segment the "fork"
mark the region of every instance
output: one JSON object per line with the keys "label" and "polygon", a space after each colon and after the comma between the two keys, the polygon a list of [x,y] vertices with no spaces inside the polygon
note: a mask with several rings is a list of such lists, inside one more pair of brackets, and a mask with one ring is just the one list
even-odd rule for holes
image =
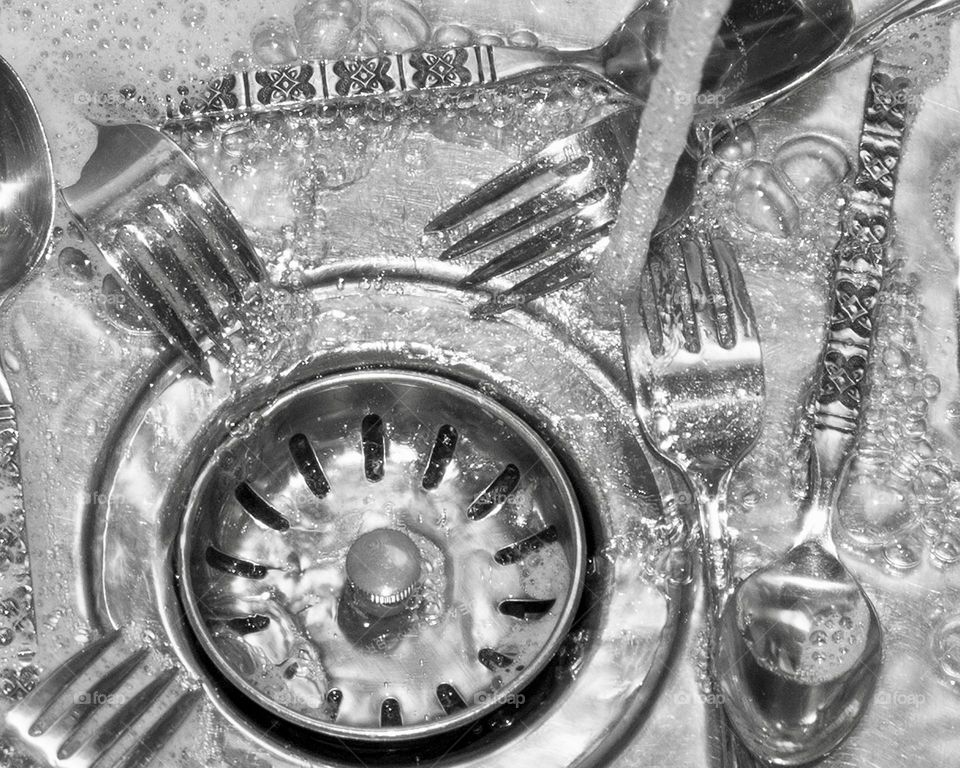
{"label": "fork", "polygon": [[[732,472],[757,441],[761,430],[765,385],[761,348],[751,303],[732,246],[717,224],[693,224],[685,221],[662,232],[653,239],[647,264],[642,273],[638,304],[623,309],[621,328],[626,366],[637,416],[652,447],[668,462],[683,472],[698,501],[705,588],[707,638],[713,701],[722,701],[713,675],[718,619],[730,590],[731,538],[727,528],[726,496]],[[752,759],[740,751],[722,711],[715,713],[723,765],[749,764]]]}
{"label": "fork", "polygon": [[[609,245],[609,233],[618,215],[623,183],[634,154],[642,107],[634,107],[614,113],[569,135],[555,140],[531,157],[525,158],[436,216],[423,228],[426,234],[447,232],[473,219],[474,227],[441,253],[440,260],[455,259],[496,244],[508,236],[532,230],[549,219],[558,219],[550,227],[487,261],[461,282],[463,287],[475,287],[493,278],[559,256],[558,260],[475,308],[475,316],[494,315],[556,291],[591,276],[594,257]],[[881,45],[897,25],[928,15],[940,18],[958,12],[960,0],[894,0],[857,23],[837,49],[817,67],[817,78],[833,73]],[[694,204],[699,146],[689,141],[687,150],[680,155],[672,182],[663,201],[654,235],[670,226]],[[568,177],[485,224],[476,225],[476,217],[495,204],[505,203],[525,185],[546,175],[563,176],[565,171]],[[756,100],[736,119],[743,120],[810,81],[801,76],[765,98]],[[712,137],[714,147],[732,126],[718,126]],[[696,116],[691,139],[704,115]]]}
{"label": "fork", "polygon": [[[154,706],[175,680],[178,671],[169,669],[157,674],[148,682],[129,694],[120,692],[138,671],[142,673],[148,650],[142,647],[128,654],[117,653],[120,631],[113,631],[89,643],[58,667],[7,714],[3,730],[32,756],[51,768],[91,768],[100,764],[115,745],[155,710]],[[182,693],[154,717],[152,723],[128,749],[112,764],[112,768],[145,768],[169,741],[193,710],[200,698],[198,689]],[[111,710],[108,716],[87,734],[83,728],[105,710]],[[105,659],[113,665],[101,673],[95,673]],[[85,688],[78,681],[92,676],[96,679]],[[110,656],[121,657],[115,662]]]}
{"label": "fork", "polygon": [[194,163],[172,139],[153,127],[138,124],[98,126],[98,145],[75,184],[60,191],[64,202],[98,247],[130,297],[160,332],[191,361],[195,369],[207,381],[211,380],[203,342],[208,339],[214,353],[226,351],[225,340],[231,331],[223,319],[226,309],[241,307],[253,297],[257,283],[265,279],[265,270],[251,243],[228,207]]}
{"label": "fork", "polygon": [[[630,106],[616,111],[567,136],[558,139],[480,187],[429,222],[423,230],[427,234],[451,231],[476,214],[494,204],[506,201],[512,193],[529,184],[540,185],[538,193],[493,218],[457,240],[443,251],[439,259],[448,260],[459,258],[541,224],[546,225],[538,232],[516,243],[477,269],[460,282],[463,287],[474,287],[494,278],[555,257],[554,279],[564,271],[575,273],[581,255],[593,246],[605,243],[617,215],[627,171],[634,155],[642,107]],[[524,294],[537,285],[528,285],[513,294]],[[501,295],[501,302],[516,298]]]}

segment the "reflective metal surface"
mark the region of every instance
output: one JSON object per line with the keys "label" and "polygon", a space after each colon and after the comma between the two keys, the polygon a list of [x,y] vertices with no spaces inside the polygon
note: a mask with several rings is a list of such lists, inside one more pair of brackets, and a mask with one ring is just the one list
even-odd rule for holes
{"label": "reflective metal surface", "polygon": [[[723,232],[682,226],[658,235],[642,278],[637,304],[624,310],[622,333],[625,360],[635,395],[636,409],[648,441],[669,461],[684,472],[698,499],[702,561],[707,607],[708,689],[723,701],[717,681],[716,650],[720,619],[730,588],[732,538],[728,530],[727,493],[732,473],[757,441],[762,427],[765,398],[765,386],[762,351],[754,313],[734,251]],[[736,766],[738,748],[729,731],[725,707],[714,706],[722,766]]]}
{"label": "reflective metal surface", "polygon": [[32,267],[45,251],[53,227],[54,205],[54,181],[49,146],[35,106],[22,82],[4,59],[0,58],[0,292],[9,289]]}
{"label": "reflective metal surface", "polygon": [[[246,395],[253,410],[271,384],[249,378],[265,367],[290,386],[370,360],[361,351],[395,366],[410,358],[496,398],[547,436],[579,493],[592,532],[596,496],[618,510],[620,536],[587,538],[589,554],[600,551],[605,595],[673,573],[674,592],[649,589],[643,599],[611,598],[610,608],[590,612],[599,629],[580,657],[561,648],[555,708],[526,701],[513,726],[471,742],[474,753],[447,754],[447,761],[564,765],[581,755],[583,765],[703,767],[710,764],[699,606],[683,586],[693,550],[658,545],[658,500],[673,491],[652,481],[625,396],[618,339],[589,325],[589,301],[577,289],[491,323],[470,323],[467,308],[488,294],[451,288],[480,264],[439,264],[419,236],[428,218],[584,118],[565,104],[594,102],[588,88],[533,83],[532,90],[491,90],[475,103],[441,101],[384,109],[301,115],[281,125],[260,119],[229,125],[199,125],[176,135],[226,198],[264,253],[272,278],[305,302],[277,300],[284,323],[264,322],[266,341],[239,362],[236,380],[215,369],[216,394],[172,363],[160,337],[142,330],[102,286],[108,271],[63,217],[54,253],[0,310],[0,344],[20,419],[26,508],[44,510],[29,530],[39,643],[32,646],[18,630],[4,650],[0,710],[116,623],[133,649],[147,646],[188,685],[219,674],[189,637],[175,593],[164,592],[177,526],[162,521],[163,496],[221,403]],[[822,762],[826,766],[952,766],[960,683],[955,651],[960,603],[953,547],[957,436],[951,414],[957,395],[955,292],[956,74],[949,65],[949,28],[914,26],[902,35],[900,52],[926,79],[917,125],[906,144],[897,209],[896,265],[885,301],[862,451],[838,510],[837,540],[841,559],[863,584],[887,630],[888,653],[871,706],[848,740]],[[735,576],[744,577],[789,547],[795,527],[793,432],[800,418],[795,406],[819,354],[841,178],[858,152],[856,116],[868,72],[857,66],[817,83],[739,131],[734,141],[711,157],[707,192],[733,233],[764,341],[769,385],[765,435],[730,480],[730,518]],[[199,82],[206,74],[162,42],[142,53],[137,40],[161,24],[191,42],[228,68],[234,49],[250,49],[256,68],[272,66],[246,38],[253,25],[226,23],[214,2],[196,29],[181,24],[180,9],[122,8],[142,31],[102,13],[93,32],[74,8],[50,7],[47,24],[18,15],[26,6],[14,0],[9,23],[29,45],[10,57],[65,141],[55,148],[65,167],[89,154],[88,129],[65,114],[103,116],[110,110],[94,99],[75,109],[74,94],[116,94],[126,118],[150,120],[153,94],[172,86],[159,79],[160,60]],[[195,711],[155,757],[155,764],[214,767],[351,764],[351,757],[281,728],[245,700],[207,686]],[[421,10],[444,36],[453,22],[468,24],[475,35],[531,29],[543,45],[595,46],[629,10],[628,3],[556,5],[537,15],[527,4],[467,3]],[[18,564],[0,571],[4,594],[1,632],[20,625]],[[129,102],[115,93],[134,68],[100,69],[123,56],[146,67]],[[426,334],[443,351],[430,359],[419,344],[440,308],[449,309],[451,322]],[[113,41],[107,53],[61,65],[63,51],[94,50],[102,37]],[[592,461],[581,444],[573,461],[557,445],[576,446],[586,439],[599,449]],[[323,308],[302,339],[303,303]],[[257,6],[238,0],[230,17],[257,18]],[[3,742],[0,761],[25,762],[19,747]],[[298,19],[296,45],[307,54],[309,24]],[[69,26],[83,43],[46,41]],[[382,752],[359,755],[368,764],[403,758]],[[106,530],[112,534],[101,551],[82,549]],[[86,588],[97,574],[107,574],[108,589]],[[142,736],[153,724],[143,720],[129,737]],[[857,3],[858,18],[877,4]],[[571,378],[597,387],[570,387]]]}
{"label": "reflective metal surface", "polygon": [[[252,426],[198,452],[211,458],[196,477],[181,525],[179,590],[195,632],[221,672],[239,688],[279,716],[334,738],[385,740],[422,738],[462,726],[518,698],[554,655],[568,631],[579,602],[584,568],[583,526],[572,486],[546,444],[507,409],[455,382],[418,373],[383,370],[332,375],[289,391],[241,419]],[[307,488],[307,477],[321,485]]]}
{"label": "reflective metal surface", "polygon": [[[465,465],[435,492],[454,494],[446,525],[470,533],[478,565],[539,530],[535,515],[518,531],[493,533],[512,518],[497,513],[472,523],[458,516],[483,487],[473,472],[490,480],[490,456],[518,455],[517,467],[531,466],[517,490],[518,511],[535,508],[558,528],[557,543],[546,543],[522,566],[495,566],[496,578],[517,579],[516,585],[490,583],[508,592],[483,598],[483,571],[470,568],[459,600],[443,602],[439,626],[457,631],[474,623],[480,633],[513,628],[513,641],[533,667],[548,659],[576,598],[578,577],[575,522],[563,478],[569,476],[583,514],[588,543],[585,587],[569,632],[543,672],[519,688],[510,682],[527,676],[503,670],[503,693],[474,689],[470,676],[489,672],[473,658],[459,662],[459,642],[450,657],[440,645],[425,658],[425,679],[397,686],[394,698],[411,711],[442,712],[435,690],[452,668],[464,702],[476,690],[475,711],[448,718],[453,725],[480,715],[471,728],[450,730],[444,718],[420,728],[434,739],[396,746],[406,758],[431,756],[445,765],[507,765],[541,751],[544,738],[557,744],[558,753],[598,762],[649,706],[674,645],[690,565],[682,520],[663,520],[654,502],[656,489],[626,400],[598,367],[543,324],[522,315],[497,325],[469,323],[469,302],[448,286],[398,282],[393,289],[370,294],[358,286],[318,286],[293,298],[300,321],[276,356],[245,382],[231,381],[228,371],[213,366],[214,388],[181,376],[179,366],[158,368],[122,420],[117,440],[104,449],[96,495],[103,502],[90,509],[84,551],[91,551],[88,610],[109,625],[134,627],[202,680],[218,719],[236,737],[303,764],[351,764],[351,751],[368,760],[386,735],[416,736],[419,728],[379,728],[380,699],[372,709],[347,710],[348,698],[378,657],[361,654],[330,636],[317,638],[317,646],[344,654],[329,673],[357,664],[354,681],[342,679],[344,723],[314,722],[306,736],[287,705],[280,720],[226,683],[236,654],[224,664],[208,662],[210,648],[225,641],[212,632],[208,646],[194,641],[198,618],[185,622],[175,570],[206,537],[180,536],[183,512],[200,466],[236,466],[234,453],[209,450],[231,434],[283,455],[288,446],[268,440],[271,410],[259,419],[257,405],[276,400],[281,415],[284,391],[329,392],[350,404],[352,388],[337,385],[337,373],[360,365],[397,366],[436,373],[467,384],[474,392],[420,373],[400,375],[382,409],[385,426],[396,420],[396,450],[387,454],[382,481],[366,481],[357,439],[342,441],[341,419],[318,421],[300,407],[276,423],[294,431],[302,412],[305,433],[331,428],[330,440],[315,440],[319,458],[343,445],[344,462],[323,462],[332,500],[344,494],[370,513],[370,526],[382,526],[385,495],[422,479],[421,465],[437,431],[421,430],[424,450],[402,449],[426,395],[401,396],[404,377],[436,387],[436,419],[443,415],[446,389],[461,419]],[[262,548],[298,527],[288,503],[256,482],[292,525],[283,534],[243,515],[249,534],[245,560],[283,566]],[[484,621],[499,598],[556,597],[555,617]],[[370,402],[379,402],[377,371],[340,377],[369,383]],[[289,479],[302,480],[294,462],[284,462],[276,491]],[[544,438],[564,466],[561,475],[542,448],[529,450]],[[411,531],[430,529],[430,513],[408,519]],[[351,405],[321,410],[344,418],[358,411]],[[199,503],[193,514],[215,515],[221,506]],[[237,479],[229,474],[223,498],[235,497]],[[542,435],[537,441],[516,419],[517,415]],[[340,540],[345,551],[353,540],[348,524]],[[504,426],[481,428],[493,413]],[[346,480],[354,470],[360,474],[358,491]],[[149,572],[117,564],[151,563]],[[378,663],[385,672],[393,662],[388,652]],[[194,572],[183,588],[200,587]],[[473,561],[461,556],[451,573]],[[401,520],[406,506],[393,500]],[[274,701],[297,701],[273,692]],[[227,576],[221,586],[243,581]],[[206,580],[208,560],[198,571]]]}
{"label": "reflective metal surface", "polygon": [[60,191],[65,203],[87,235],[95,241],[125,291],[148,320],[191,361],[199,375],[210,376],[204,361],[206,345],[213,344],[215,352],[226,355],[228,328],[222,318],[232,307],[234,315],[265,275],[264,267],[249,239],[225,203],[176,143],[157,129],[144,125],[99,125],[97,148],[86,162],[78,182]]}

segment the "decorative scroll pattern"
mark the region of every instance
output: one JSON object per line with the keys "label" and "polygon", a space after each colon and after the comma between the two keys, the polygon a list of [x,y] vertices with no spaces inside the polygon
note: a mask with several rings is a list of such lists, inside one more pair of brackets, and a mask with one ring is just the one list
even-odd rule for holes
{"label": "decorative scroll pattern", "polygon": [[835,251],[836,263],[833,304],[826,346],[822,359],[814,427],[818,430],[835,430],[852,437],[858,425],[874,328],[873,316],[884,273],[896,179],[906,124],[910,81],[889,71],[890,67],[875,60],[871,73],[858,152],[859,162],[854,181],[855,190],[844,213],[843,229]]}
{"label": "decorative scroll pattern", "polygon": [[497,80],[493,49],[487,45],[364,57],[347,58],[335,61],[311,60],[278,69],[235,72],[209,82],[202,93],[194,96],[181,94],[167,99],[167,121],[179,122],[200,118],[230,118],[240,114],[280,108],[301,108],[306,105],[334,100],[398,94],[413,90],[455,88],[491,83]]}

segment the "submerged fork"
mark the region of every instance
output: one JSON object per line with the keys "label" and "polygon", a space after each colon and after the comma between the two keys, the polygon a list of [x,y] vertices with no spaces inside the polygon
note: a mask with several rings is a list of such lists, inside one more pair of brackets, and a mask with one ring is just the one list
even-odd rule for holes
{"label": "submerged fork", "polygon": [[[446,248],[440,256],[442,260],[457,259],[521,233],[530,234],[484,264],[461,281],[463,287],[473,287],[537,262],[553,261],[550,283],[555,283],[560,275],[578,273],[582,254],[593,246],[605,243],[617,214],[628,167],[634,156],[641,113],[641,107],[631,106],[614,112],[569,135],[548,144],[544,149],[514,165],[433,219],[425,228],[426,233],[449,232],[492,205],[506,201],[515,193],[532,185],[540,187],[536,194],[472,230]],[[527,284],[517,295],[525,294],[538,286]],[[501,301],[512,301],[511,296],[504,296]]]}
{"label": "submerged fork", "polygon": [[[442,260],[453,259],[499,243],[506,236],[532,231],[547,219],[559,219],[547,231],[530,237],[487,261],[461,282],[466,287],[475,287],[495,277],[535,264],[542,268],[475,309],[476,316],[494,315],[551,293],[592,275],[592,259],[584,255],[606,249],[609,231],[618,215],[623,183],[635,150],[642,107],[629,107],[550,143],[536,154],[522,160],[428,222],[424,233],[448,231],[472,219],[474,228],[439,255]],[[960,0],[891,0],[855,24],[841,45],[816,70],[818,80],[842,68],[879,47],[899,24],[925,16],[942,17],[958,12]],[[688,149],[678,160],[674,178],[664,198],[655,232],[666,230],[693,205],[696,191],[697,156]],[[574,168],[576,180],[554,186],[552,192],[537,195],[488,223],[476,226],[476,218],[493,204],[505,203],[532,179]],[[767,101],[757,100],[745,114],[735,113],[739,121],[810,82],[807,77],[799,77],[781,90],[775,90]],[[603,189],[603,204],[595,197],[583,194],[585,189]],[[703,117],[695,115],[692,134]],[[707,110],[714,119],[716,110]]]}
{"label": "submerged fork", "polygon": [[[127,693],[138,672],[143,674],[148,652],[144,647],[124,655],[117,646],[120,631],[114,631],[91,642],[54,670],[26,697],[7,714],[3,730],[33,757],[52,768],[107,768],[103,761],[119,740],[142,724],[138,739],[111,764],[111,768],[145,768],[165,746],[192,712],[200,697],[200,690],[182,692],[164,709],[155,706],[174,682],[178,672],[173,668],[157,673],[152,679]],[[92,674],[103,658],[112,665],[100,673]],[[83,727],[108,711],[107,717],[91,729]],[[92,682],[81,684],[80,678],[92,678]]]}
{"label": "submerged fork", "polygon": [[62,197],[83,228],[95,242],[126,291],[149,320],[191,361],[201,376],[210,380],[203,344],[206,339],[221,349],[229,332],[222,318],[225,309],[242,305],[265,275],[263,265],[239,223],[203,174],[172,139],[148,125],[98,126],[98,145],[75,184],[62,190]]}
{"label": "submerged fork", "polygon": [[[708,646],[712,683],[717,628],[723,604],[730,590],[731,540],[727,527],[726,497],[731,473],[759,438],[765,394],[764,369],[753,310],[733,248],[717,225],[708,229],[684,222],[654,237],[641,281],[639,302],[624,310],[622,329],[624,354],[638,417],[651,445],[660,455],[683,472],[696,495],[699,509],[707,617]],[[750,757],[740,752],[721,710],[716,718],[723,766],[750,763]],[[718,689],[711,691],[721,701]]]}

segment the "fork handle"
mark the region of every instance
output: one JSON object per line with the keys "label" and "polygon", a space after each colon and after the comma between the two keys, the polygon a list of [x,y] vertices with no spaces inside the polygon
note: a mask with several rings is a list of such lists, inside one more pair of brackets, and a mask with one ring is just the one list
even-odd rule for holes
{"label": "fork handle", "polygon": [[551,67],[573,66],[598,74],[601,68],[591,51],[562,52],[547,48],[528,49],[475,45],[432,50],[331,60],[311,59],[272,69],[236,71],[208,81],[201,92],[195,95],[180,92],[166,98],[166,126],[202,118],[223,119],[245,114],[281,109],[297,109],[312,105],[381,96],[394,96],[409,92],[460,89],[481,86]]}
{"label": "fork handle", "polygon": [[700,540],[705,597],[705,617],[707,645],[708,676],[711,686],[707,703],[711,715],[710,724],[716,744],[719,768],[750,768],[756,764],[746,751],[729,722],[723,705],[722,694],[716,682],[715,665],[720,617],[729,592],[732,548],[726,525],[726,495],[730,472],[723,473],[715,482],[692,471],[687,474],[696,493],[701,530]]}

